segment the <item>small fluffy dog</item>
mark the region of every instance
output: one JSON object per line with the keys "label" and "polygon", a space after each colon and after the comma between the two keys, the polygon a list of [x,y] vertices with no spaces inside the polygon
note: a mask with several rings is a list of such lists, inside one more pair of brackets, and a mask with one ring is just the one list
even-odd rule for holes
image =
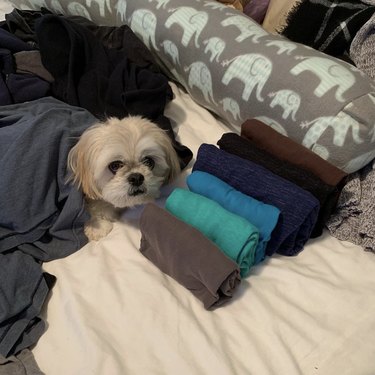
{"label": "small fluffy dog", "polygon": [[160,187],[174,178],[180,170],[179,161],[170,139],[166,133],[152,122],[139,116],[130,116],[123,119],[110,118],[104,122],[93,125],[84,132],[75,146],[70,151],[68,157],[68,166],[72,173],[71,178],[83,192],[86,198],[91,219],[85,224],[85,233],[89,240],[97,240],[107,235],[113,227],[113,222],[117,220],[124,208],[146,203],[158,197],[160,193]]}

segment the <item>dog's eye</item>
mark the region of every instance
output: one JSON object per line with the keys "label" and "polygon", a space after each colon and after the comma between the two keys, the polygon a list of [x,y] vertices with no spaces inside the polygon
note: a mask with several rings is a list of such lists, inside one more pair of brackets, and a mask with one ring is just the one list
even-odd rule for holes
{"label": "dog's eye", "polygon": [[153,158],[148,156],[146,156],[146,157],[142,159],[142,163],[148,167],[152,170],[154,168],[155,164],[155,162]]}
{"label": "dog's eye", "polygon": [[124,163],[121,161],[117,161],[119,160],[111,162],[108,166],[109,170],[114,174],[116,174],[117,171],[124,166]]}

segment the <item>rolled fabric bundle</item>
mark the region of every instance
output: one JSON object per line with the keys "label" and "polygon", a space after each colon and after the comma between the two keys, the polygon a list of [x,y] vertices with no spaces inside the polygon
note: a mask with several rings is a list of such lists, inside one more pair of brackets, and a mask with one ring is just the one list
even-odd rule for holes
{"label": "rolled fabric bundle", "polygon": [[228,211],[242,217],[259,229],[259,239],[255,256],[255,265],[265,259],[265,251],[267,244],[276,225],[280,214],[280,210],[272,205],[265,204],[249,196],[242,193],[218,178],[208,173],[200,171],[195,171],[187,177],[186,181],[190,191],[206,197],[216,202]]}
{"label": "rolled fabric bundle", "polygon": [[259,230],[245,219],[226,210],[216,202],[203,196],[181,188],[175,188],[167,199],[165,207],[169,212],[181,220],[199,230],[212,241],[231,259],[239,265],[241,277],[247,276],[252,265],[254,265],[256,248],[259,240]]}
{"label": "rolled fabric bundle", "polygon": [[332,186],[338,187],[340,190],[343,186],[347,173],[325,160],[309,149],[276,131],[270,126],[256,119],[251,119],[245,121],[241,126],[241,136],[253,141],[259,148],[263,149],[282,160],[288,161],[305,169],[310,171],[326,183]]}
{"label": "rolled fabric bundle", "polygon": [[204,307],[209,310],[219,307],[232,298],[241,281],[238,265],[230,259],[212,242],[199,231],[180,220],[165,210],[150,202],[145,207],[140,220],[141,239],[140,252],[163,272],[170,276],[187,289],[196,297],[203,302]]}
{"label": "rolled fabric bundle", "polygon": [[285,160],[279,158],[258,147],[255,143],[235,133],[225,133],[217,143],[221,149],[237,156],[254,162],[266,168],[275,174],[295,184],[308,191],[319,200],[320,205],[320,209],[317,221],[310,237],[316,237],[321,235],[326,223],[336,206],[337,200],[337,190],[336,186],[328,185],[318,177],[309,171]]}
{"label": "rolled fabric bundle", "polygon": [[226,152],[213,145],[202,144],[199,149],[193,171],[200,170],[211,174],[219,178],[243,193],[280,209],[280,216],[266,249],[266,255],[271,255],[275,252],[290,256],[298,254],[303,248],[310,236],[317,219],[319,208],[319,202],[313,195],[294,184],[274,174],[265,168],[257,164]]}

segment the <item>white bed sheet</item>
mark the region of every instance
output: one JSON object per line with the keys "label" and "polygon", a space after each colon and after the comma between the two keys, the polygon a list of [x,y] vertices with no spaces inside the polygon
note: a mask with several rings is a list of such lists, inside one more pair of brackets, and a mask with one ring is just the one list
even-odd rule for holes
{"label": "white bed sheet", "polygon": [[[64,375],[177,374],[181,375],[280,374],[369,375],[375,373],[375,255],[347,242],[341,242],[326,233],[320,238],[309,241],[302,253],[295,257],[274,256],[253,269],[250,276],[243,281],[232,302],[214,311],[208,312],[190,292],[162,272],[139,253],[140,234],[138,223],[142,207],[126,212],[108,237],[96,243],[91,243],[68,258],[44,264],[44,269],[58,278],[44,314],[49,326],[33,351],[38,364],[47,375]],[[167,107],[167,115],[175,122],[175,131],[180,141],[190,147],[195,154],[201,142],[215,143],[228,128],[195,102],[184,92],[172,85],[177,98]],[[185,179],[190,166],[173,185],[165,188],[158,204],[163,205],[166,197],[175,186],[185,187]]]}
{"label": "white bed sheet", "polygon": [[[139,253],[140,233],[138,223],[142,207],[126,212],[107,238],[87,245],[69,257],[44,264],[43,268],[58,278],[43,314],[49,326],[32,351],[42,371],[47,375],[137,375],[141,374],[180,375],[311,375],[375,375],[375,255],[364,251],[361,247],[335,239],[326,232],[322,236],[307,243],[303,252],[295,257],[274,256],[251,270],[251,275],[245,279],[231,302],[213,311],[206,311],[201,303],[186,289],[164,274]],[[201,143],[216,143],[223,133],[231,130],[198,105],[183,91],[172,85],[177,98],[167,107],[167,114],[174,122],[174,129],[180,141],[190,147],[195,154]],[[190,171],[194,160],[172,186],[165,187],[158,203],[163,206],[165,199],[175,186],[185,187],[185,177]],[[0,19],[13,8],[6,0],[0,0]]]}

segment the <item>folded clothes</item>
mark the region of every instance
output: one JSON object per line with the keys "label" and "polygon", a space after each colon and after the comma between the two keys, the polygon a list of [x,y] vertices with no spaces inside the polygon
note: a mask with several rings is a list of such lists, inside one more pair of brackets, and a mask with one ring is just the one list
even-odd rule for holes
{"label": "folded clothes", "polygon": [[244,122],[241,126],[241,135],[255,143],[258,147],[263,149],[282,160],[286,160],[311,172],[328,184],[333,186],[342,187],[347,174],[343,171],[322,158],[318,155],[304,146],[281,134],[269,126],[258,120],[251,119]]}
{"label": "folded clothes", "polygon": [[229,211],[244,218],[256,227],[259,231],[259,240],[255,256],[255,265],[264,259],[266,246],[271,237],[271,234],[277,223],[280,213],[279,209],[271,205],[265,204],[253,198],[242,193],[218,178],[208,173],[199,171],[195,171],[188,176],[186,181],[190,191],[201,195],[213,200]]}
{"label": "folded clothes", "polygon": [[259,238],[259,230],[245,219],[228,211],[222,207],[216,202],[203,196],[184,189],[176,188],[166,200],[166,209],[175,216],[183,221],[199,230],[218,246],[227,256],[238,264],[240,268],[241,277],[247,276],[251,267],[255,261],[255,254]]}
{"label": "folded clothes", "polygon": [[266,248],[266,255],[271,255],[275,252],[285,255],[295,255],[303,249],[304,245],[310,237],[313,228],[316,222],[319,209],[319,202],[313,195],[294,184],[274,174],[260,165],[231,154],[212,145],[202,144],[199,149],[193,169],[203,171],[214,175],[243,193],[261,201],[279,208],[281,212],[279,219]]}
{"label": "folded clothes", "polygon": [[193,295],[203,302],[205,309],[215,309],[232,298],[241,280],[238,266],[230,259],[212,242],[199,231],[180,220],[155,204],[149,203],[145,207],[140,220],[141,239],[140,252],[162,271],[172,277],[183,286],[191,291]]}
{"label": "folded clothes", "polygon": [[266,168],[275,174],[295,184],[308,191],[319,200],[320,206],[319,215],[311,236],[316,237],[322,234],[323,229],[334,209],[336,205],[338,198],[337,190],[336,186],[328,185],[318,177],[309,171],[285,160],[282,160],[262,149],[257,147],[255,143],[235,133],[225,133],[217,143],[220,148],[230,153],[254,162]]}

